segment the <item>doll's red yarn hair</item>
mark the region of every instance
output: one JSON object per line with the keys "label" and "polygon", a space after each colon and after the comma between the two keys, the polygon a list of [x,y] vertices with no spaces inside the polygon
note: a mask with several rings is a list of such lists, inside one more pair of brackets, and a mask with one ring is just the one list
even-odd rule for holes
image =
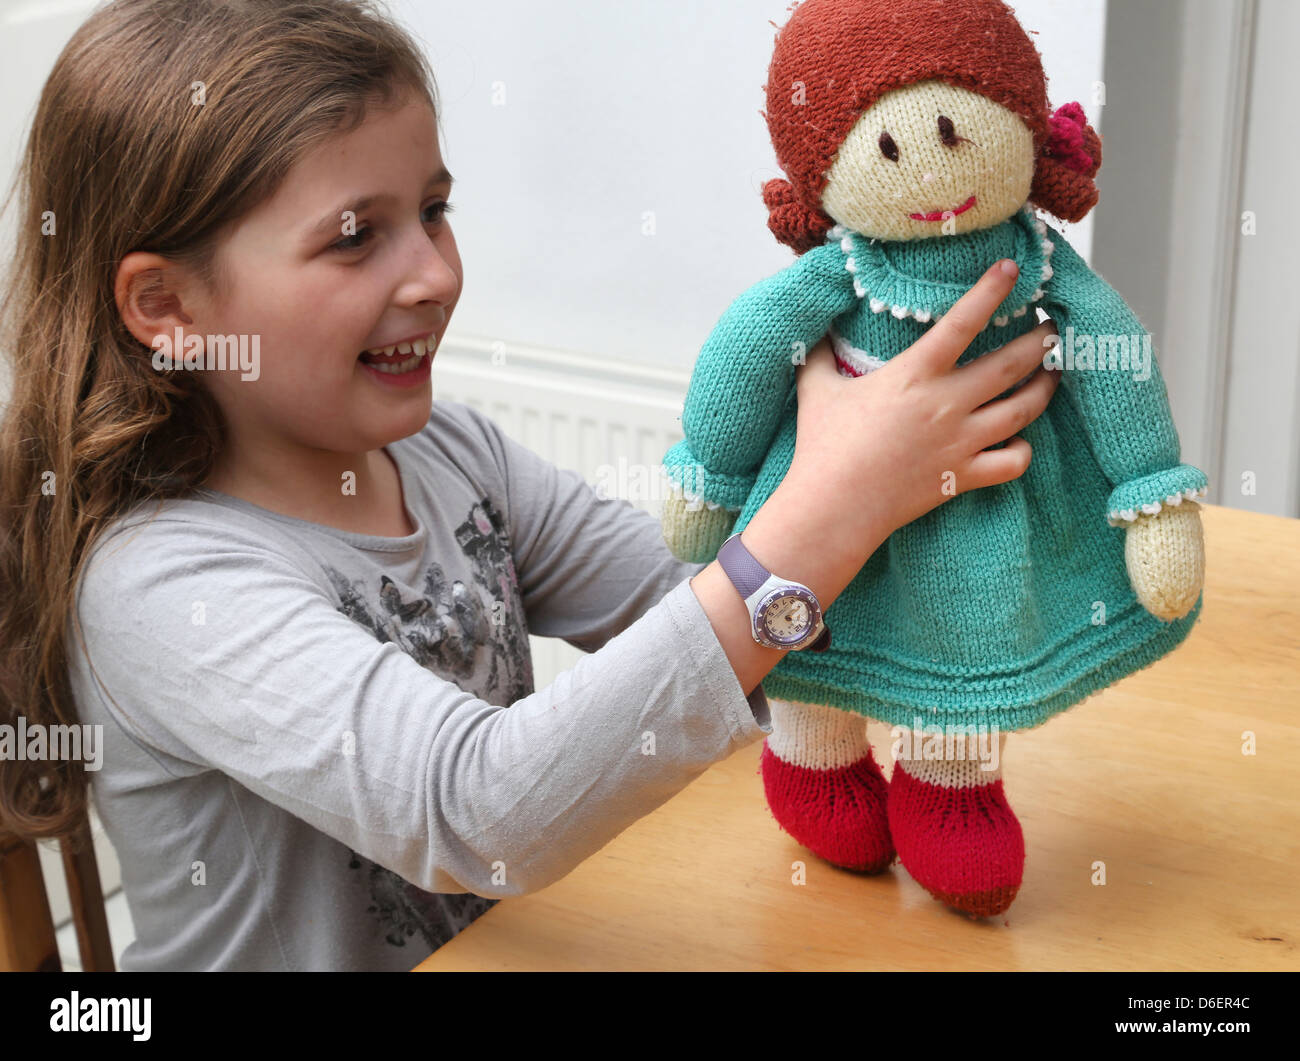
{"label": "doll's red yarn hair", "polygon": [[1008,6],[1000,0],[802,0],[778,33],[768,77],[766,118],[778,159],[789,179],[771,179],[762,186],[769,227],[776,238],[801,254],[822,242],[834,222],[820,207],[827,173],[843,140],[861,115],[886,91],[927,79],[939,79],[985,96],[1016,113],[1031,131],[1037,161],[1028,202],[1065,221],[1078,221],[1097,203],[1098,193],[1093,179],[1101,163],[1101,141],[1075,102],[1049,112],[1045,77],[1038,52]]}

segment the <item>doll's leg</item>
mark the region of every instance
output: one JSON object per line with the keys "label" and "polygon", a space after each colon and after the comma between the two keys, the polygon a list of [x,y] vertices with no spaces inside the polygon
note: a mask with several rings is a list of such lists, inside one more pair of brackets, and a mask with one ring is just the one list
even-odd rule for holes
{"label": "doll's leg", "polygon": [[836,866],[877,873],[893,862],[894,850],[889,834],[886,804],[889,785],[873,756],[866,733],[866,717],[828,706],[769,699],[773,731],[765,740],[760,759],[767,804],[781,827],[801,844]]}
{"label": "doll's leg", "polygon": [[1006,732],[999,733],[995,760],[989,734],[981,738],[941,737],[912,732],[907,740],[900,739],[889,790],[888,817],[901,864],[933,897],[974,917],[998,915],[1009,907],[1021,884],[1024,862],[1024,844],[1021,826],[1005,797],[1001,775],[1001,753],[1005,746]]}

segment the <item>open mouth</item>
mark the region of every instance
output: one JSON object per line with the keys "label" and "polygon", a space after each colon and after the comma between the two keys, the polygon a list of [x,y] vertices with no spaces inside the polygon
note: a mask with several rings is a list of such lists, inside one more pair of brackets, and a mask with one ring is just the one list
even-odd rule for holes
{"label": "open mouth", "polygon": [[409,356],[399,355],[395,358],[389,359],[370,354],[363,354],[360,359],[366,365],[378,371],[386,374],[401,375],[415,370],[425,361],[428,355],[423,353],[419,354],[413,354]]}
{"label": "open mouth", "polygon": [[949,216],[957,216],[969,210],[976,202],[976,196],[973,195],[960,206],[946,210],[923,213],[912,213],[908,215],[910,219],[921,221],[943,221]]}
{"label": "open mouth", "polygon": [[380,349],[364,350],[359,356],[360,362],[385,375],[403,375],[420,369],[432,355],[437,345],[436,332],[428,335]]}

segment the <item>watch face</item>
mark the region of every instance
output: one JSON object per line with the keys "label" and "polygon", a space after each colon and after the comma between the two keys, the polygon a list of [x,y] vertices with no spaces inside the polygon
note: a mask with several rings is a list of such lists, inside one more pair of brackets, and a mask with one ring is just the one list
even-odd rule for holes
{"label": "watch face", "polygon": [[821,618],[819,609],[815,599],[811,594],[793,587],[775,590],[764,600],[757,611],[756,617],[763,632],[771,641],[783,646],[797,643],[807,636]]}

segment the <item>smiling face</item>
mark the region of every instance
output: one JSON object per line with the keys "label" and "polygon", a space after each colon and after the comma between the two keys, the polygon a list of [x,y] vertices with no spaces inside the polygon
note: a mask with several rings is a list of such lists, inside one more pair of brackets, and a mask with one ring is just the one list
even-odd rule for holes
{"label": "smiling face", "polygon": [[913,240],[985,229],[1008,219],[1027,201],[1033,177],[1035,158],[1031,131],[1016,114],[987,98],[939,80],[915,83],[884,94],[859,119],[842,144],[828,173],[822,201],[825,212],[839,223],[866,236],[886,240]]}
{"label": "smiling face", "polygon": [[[246,381],[233,373],[209,373],[207,381],[230,427],[234,452],[324,450],[350,454],[372,450],[420,431],[432,410],[429,363],[452,315],[462,288],[462,265],[445,209],[452,182],[440,156],[435,115],[422,100],[387,109],[370,108],[360,127],[330,139],[294,165],[274,196],[240,219],[219,250],[220,263],[232,286],[219,300],[205,292],[186,304],[198,331],[260,336],[260,378]],[[410,369],[421,347],[399,347],[390,357],[361,356],[365,351],[428,335],[428,354]]]}

